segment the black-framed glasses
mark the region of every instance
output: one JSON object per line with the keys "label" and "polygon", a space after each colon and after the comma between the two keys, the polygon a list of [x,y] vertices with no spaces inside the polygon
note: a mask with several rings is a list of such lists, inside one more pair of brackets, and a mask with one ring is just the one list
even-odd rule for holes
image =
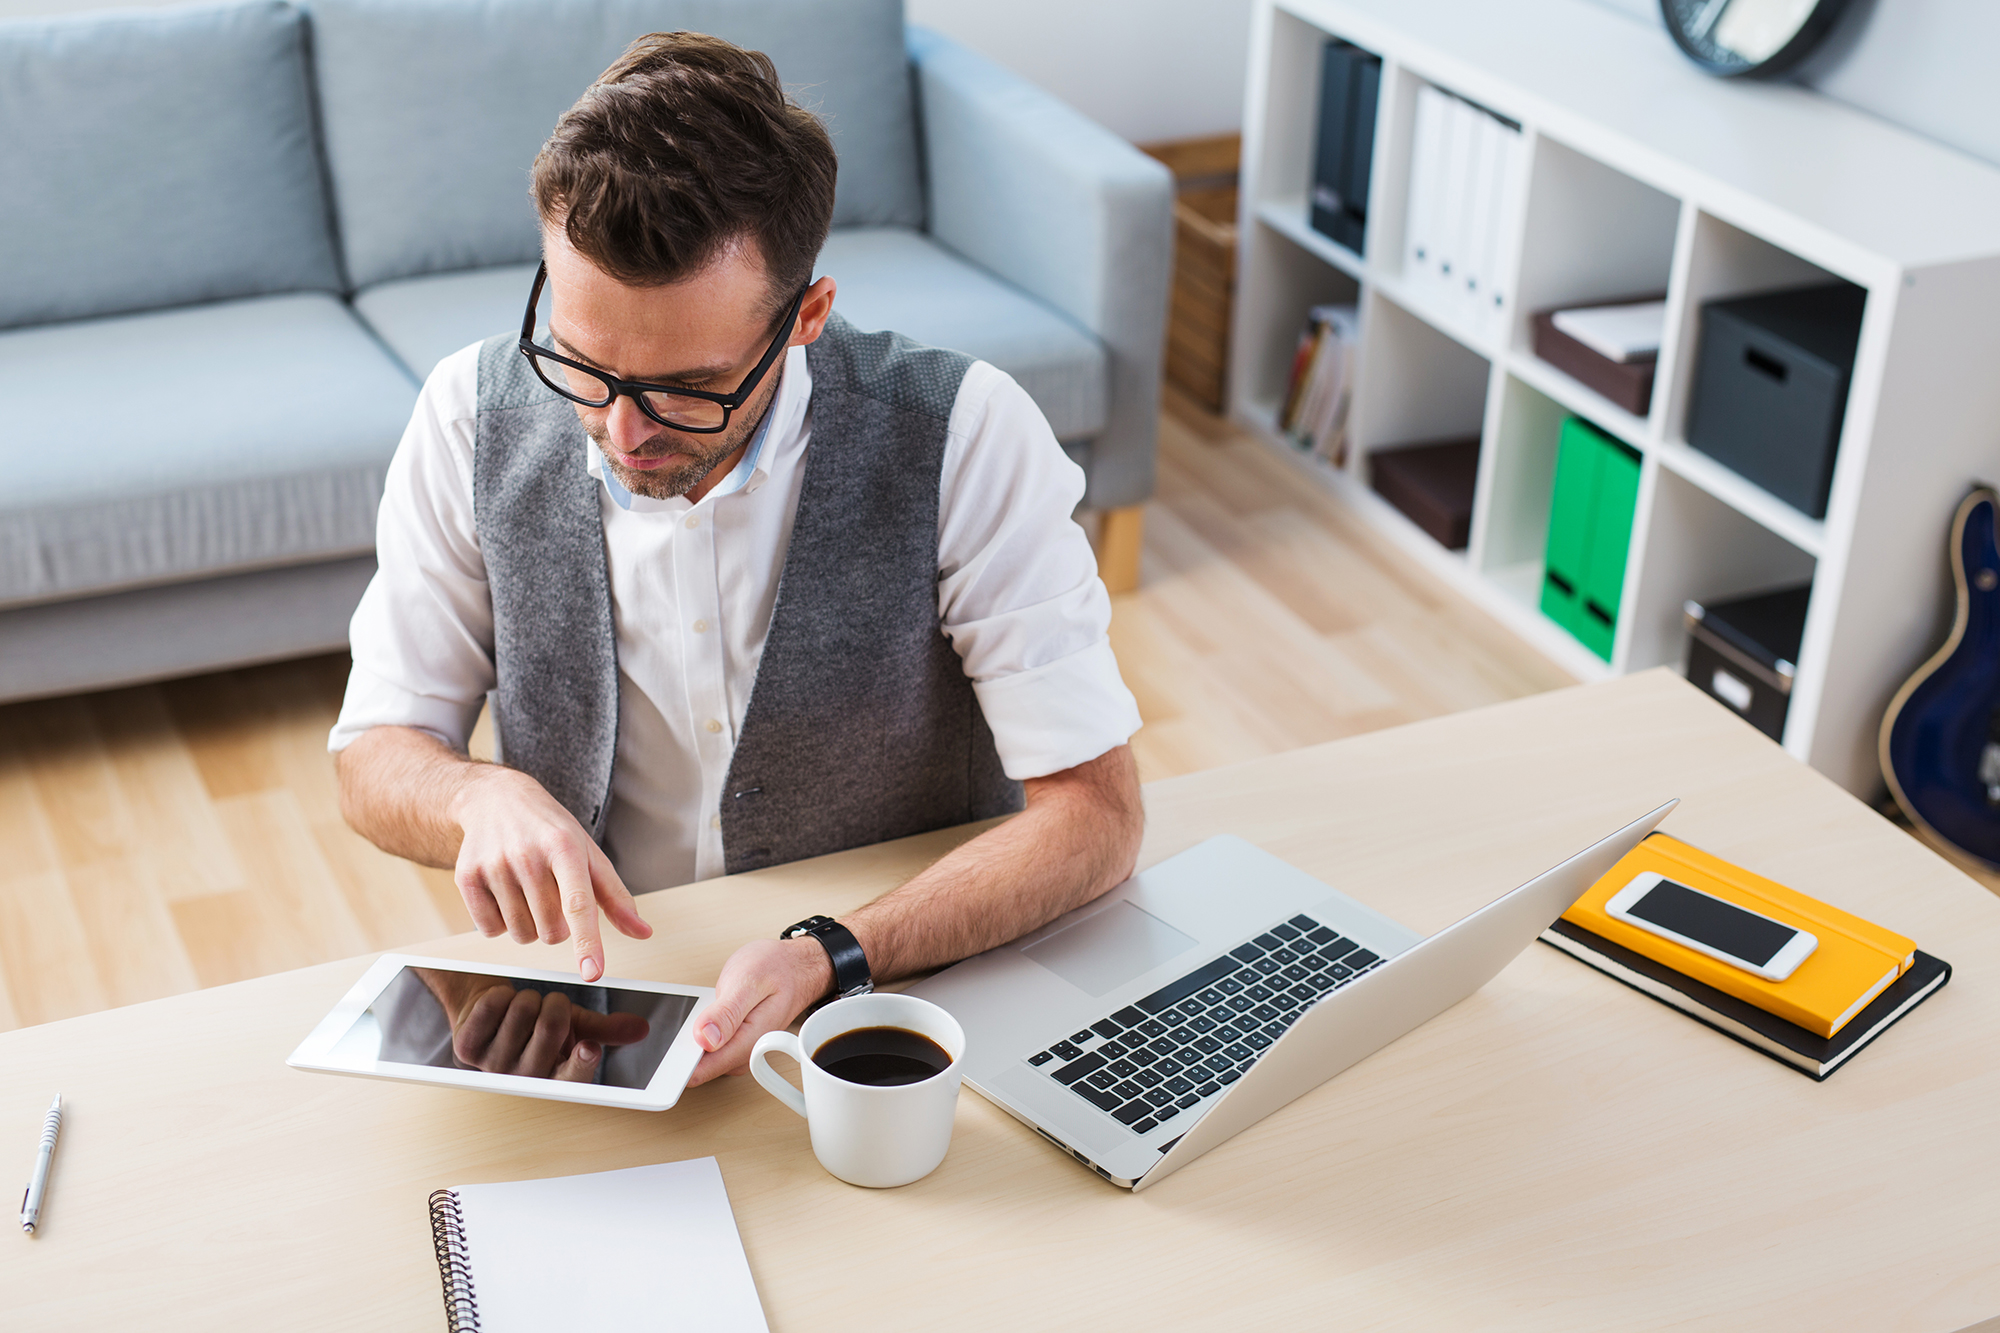
{"label": "black-framed glasses", "polygon": [[564,357],[533,342],[535,318],[546,275],[546,264],[539,265],[522,324],[519,348],[544,384],[567,399],[594,408],[608,408],[620,394],[631,397],[650,420],[685,433],[719,433],[727,428],[731,414],[745,403],[782,352],[809,287],[802,288],[789,305],[769,346],[747,378],[731,393],[724,394],[619,379],[604,370]]}

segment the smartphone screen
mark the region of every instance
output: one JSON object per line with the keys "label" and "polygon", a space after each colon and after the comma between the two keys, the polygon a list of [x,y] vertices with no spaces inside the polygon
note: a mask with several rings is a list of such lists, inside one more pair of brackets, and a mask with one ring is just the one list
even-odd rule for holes
{"label": "smartphone screen", "polygon": [[1764,967],[1800,932],[1675,882],[1663,879],[1625,910],[1629,915],[1697,941],[1758,967]]}

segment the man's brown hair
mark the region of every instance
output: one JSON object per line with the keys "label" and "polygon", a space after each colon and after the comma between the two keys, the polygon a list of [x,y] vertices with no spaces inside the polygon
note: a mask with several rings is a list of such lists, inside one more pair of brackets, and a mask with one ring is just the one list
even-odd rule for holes
{"label": "man's brown hair", "polygon": [[787,98],[770,57],[697,32],[652,33],[635,41],[560,119],[532,166],[532,194],[544,223],[561,225],[571,245],[601,270],[630,286],[664,285],[688,279],[734,243],[754,240],[771,279],[773,316],[811,281],[813,265],[829,231],[835,195],[836,155],[820,119]]}

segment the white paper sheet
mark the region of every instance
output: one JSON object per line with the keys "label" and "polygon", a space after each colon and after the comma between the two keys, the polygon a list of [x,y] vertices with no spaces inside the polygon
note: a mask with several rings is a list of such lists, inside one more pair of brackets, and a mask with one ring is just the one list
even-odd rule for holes
{"label": "white paper sheet", "polygon": [[583,1175],[456,1188],[482,1333],[544,1333],[567,1329],[700,1330],[704,1333],[769,1333],[715,1157]]}

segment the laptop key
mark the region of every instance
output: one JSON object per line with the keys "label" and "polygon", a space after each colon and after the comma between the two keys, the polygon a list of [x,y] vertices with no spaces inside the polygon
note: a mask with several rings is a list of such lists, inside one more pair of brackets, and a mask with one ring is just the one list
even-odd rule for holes
{"label": "laptop key", "polygon": [[1234,1068],[1234,1062],[1225,1054],[1216,1054],[1208,1058],[1205,1062],[1206,1066],[1219,1077]]}
{"label": "laptop key", "polygon": [[1110,1018],[1106,1018],[1091,1025],[1091,1030],[1107,1040],[1115,1038],[1123,1029],[1122,1025]]}
{"label": "laptop key", "polygon": [[1147,1117],[1132,1126],[1135,1133],[1143,1134],[1157,1127],[1159,1122],[1155,1118]]}
{"label": "laptop key", "polygon": [[1149,1069],[1142,1070],[1133,1076],[1132,1081],[1138,1083],[1142,1088],[1149,1089],[1159,1086],[1164,1080],[1163,1076]]}
{"label": "laptop key", "polygon": [[1134,1026],[1143,1021],[1146,1015],[1134,1007],[1128,1006],[1110,1015],[1110,1019],[1126,1027]]}
{"label": "laptop key", "polygon": [[1178,1098],[1175,1104],[1177,1109],[1187,1109],[1202,1100],[1199,1094],[1191,1092]]}
{"label": "laptop key", "polygon": [[1317,998],[1317,992],[1308,985],[1302,983],[1292,987],[1288,993],[1302,1004],[1309,1003]]}
{"label": "laptop key", "polygon": [[1232,1084],[1242,1076],[1241,1071],[1232,1068],[1228,1071],[1218,1075],[1218,1082],[1224,1085]]}
{"label": "laptop key", "polygon": [[1150,1065],[1161,1058],[1159,1054],[1148,1047],[1132,1050],[1127,1058],[1130,1062],[1142,1067]]}
{"label": "laptop key", "polygon": [[1142,1098],[1147,1104],[1156,1108],[1171,1104],[1175,1096],[1163,1087],[1156,1087],[1142,1094]]}
{"label": "laptop key", "polygon": [[1288,922],[1273,927],[1270,933],[1285,941],[1289,941],[1299,938],[1302,933],[1301,928]]}
{"label": "laptop key", "polygon": [[1264,951],[1254,943],[1247,943],[1231,951],[1231,956],[1246,964],[1254,961]]}
{"label": "laptop key", "polygon": [[1055,1057],[1052,1051],[1044,1050],[1030,1057],[1028,1062],[1032,1065],[1038,1067],[1050,1063]]}
{"label": "laptop key", "polygon": [[1273,932],[1268,932],[1254,938],[1253,943],[1268,951],[1282,946],[1283,940]]}
{"label": "laptop key", "polygon": [[1247,1034],[1242,1043],[1256,1051],[1260,1051],[1272,1044],[1273,1039],[1261,1032]]}
{"label": "laptop key", "polygon": [[1220,1084],[1214,1080],[1209,1080],[1196,1087],[1195,1096],[1204,1098],[1213,1094],[1219,1090]]}
{"label": "laptop key", "polygon": [[1357,947],[1354,941],[1335,935],[1332,940],[1320,944],[1316,952],[1322,958],[1330,962],[1335,961],[1354,951]]}
{"label": "laptop key", "polygon": [[1361,949],[1343,958],[1342,962],[1357,971],[1364,969],[1378,961],[1380,956],[1366,949]]}
{"label": "laptop key", "polygon": [[1098,1090],[1107,1090],[1114,1086],[1119,1080],[1108,1068],[1089,1075],[1084,1081],[1085,1085]]}
{"label": "laptop key", "polygon": [[1228,996],[1233,996],[1245,990],[1245,983],[1232,977],[1222,980],[1216,988]]}
{"label": "laptop key", "polygon": [[[1199,1012],[1203,1008],[1220,1002],[1223,993],[1213,987],[1202,990],[1192,1003],[1195,1005],[1195,1012]],[[1183,1011],[1188,1007],[1184,1004]]]}
{"label": "laptop key", "polygon": [[1161,1035],[1168,1030],[1166,1024],[1155,1018],[1150,1018],[1138,1025],[1137,1031],[1144,1036],[1149,1038]]}
{"label": "laptop key", "polygon": [[1255,1002],[1261,1002],[1269,1000],[1273,994],[1272,989],[1266,984],[1260,983],[1250,986],[1246,992]]}
{"label": "laptop key", "polygon": [[1204,1036],[1195,1043],[1195,1048],[1204,1054],[1211,1054],[1220,1049],[1223,1043],[1213,1036]]}
{"label": "laptop key", "polygon": [[1111,1063],[1109,1067],[1114,1074],[1121,1078],[1129,1078],[1137,1072],[1138,1066],[1129,1059],[1120,1059]]}
{"label": "laptop key", "polygon": [[1227,1007],[1232,1011],[1239,1013],[1250,1009],[1255,1005],[1256,1001],[1246,994],[1231,996]]}
{"label": "laptop key", "polygon": [[1080,1049],[1068,1041],[1059,1041],[1049,1048],[1058,1058],[1067,1061],[1073,1061],[1080,1057],[1082,1053]]}
{"label": "laptop key", "polygon": [[1357,969],[1345,963],[1334,963],[1329,970],[1335,981],[1344,981],[1356,973]]}
{"label": "laptop key", "polygon": [[1250,1047],[1239,1041],[1225,1048],[1222,1054],[1241,1064],[1255,1057]]}
{"label": "laptop key", "polygon": [[1194,1086],[1192,1082],[1183,1077],[1176,1076],[1166,1080],[1163,1086],[1176,1096],[1178,1096],[1191,1092]]}
{"label": "laptop key", "polygon": [[1142,1100],[1134,1099],[1115,1109],[1111,1113],[1116,1119],[1129,1126],[1150,1116],[1151,1107]]}
{"label": "laptop key", "polygon": [[1317,945],[1324,945],[1336,939],[1340,938],[1337,933],[1324,926],[1319,926],[1306,932],[1306,938]]}
{"label": "laptop key", "polygon": [[1144,1089],[1134,1081],[1126,1080],[1118,1083],[1110,1090],[1122,1100],[1136,1099]]}
{"label": "laptop key", "polygon": [[1148,1014],[1156,1014],[1207,988],[1236,969],[1238,961],[1225,955],[1186,975],[1136,1002],[1136,1007]]}
{"label": "laptop key", "polygon": [[1171,1078],[1181,1072],[1184,1066],[1179,1060],[1168,1058],[1162,1060],[1152,1068],[1166,1077]]}
{"label": "laptop key", "polygon": [[1088,1029],[1072,1034],[1069,1040],[1073,1043],[1079,1045],[1088,1042],[1094,1038],[1094,1034],[1091,1030]]}
{"label": "laptop key", "polygon": [[1273,1022],[1266,1025],[1260,1034],[1274,1041],[1290,1028],[1291,1021],[1287,1019]]}
{"label": "laptop key", "polygon": [[1118,1059],[1128,1054],[1129,1048],[1121,1042],[1113,1040],[1098,1048],[1098,1052],[1108,1059]]}
{"label": "laptop key", "polygon": [[1077,1093],[1099,1109],[1108,1112],[1114,1111],[1125,1102],[1116,1092],[1091,1088],[1079,1084],[1071,1089]]}
{"label": "laptop key", "polygon": [[1107,1062],[1100,1055],[1093,1053],[1066,1065],[1052,1074],[1057,1081],[1066,1085],[1072,1085],[1089,1075],[1105,1067]]}
{"label": "laptop key", "polygon": [[1215,1020],[1206,1016],[1202,1016],[1190,1021],[1188,1026],[1198,1033],[1206,1033],[1214,1030],[1218,1025]]}
{"label": "laptop key", "polygon": [[1308,931],[1320,927],[1320,923],[1307,915],[1301,914],[1290,919],[1289,923],[1302,931]]}
{"label": "laptop key", "polygon": [[1267,977],[1279,971],[1284,966],[1283,962],[1271,955],[1257,960],[1252,966],[1261,975]]}
{"label": "laptop key", "polygon": [[1225,1044],[1239,1040],[1243,1032],[1237,1027],[1232,1025],[1220,1028],[1213,1034],[1216,1039]]}
{"label": "laptop key", "polygon": [[1270,1004],[1259,1004],[1248,1011],[1249,1016],[1263,1022],[1269,1022],[1278,1017],[1278,1011]]}
{"label": "laptop key", "polygon": [[1290,981],[1297,982],[1305,980],[1309,974],[1307,969],[1296,963],[1292,963],[1283,968],[1281,975]]}

